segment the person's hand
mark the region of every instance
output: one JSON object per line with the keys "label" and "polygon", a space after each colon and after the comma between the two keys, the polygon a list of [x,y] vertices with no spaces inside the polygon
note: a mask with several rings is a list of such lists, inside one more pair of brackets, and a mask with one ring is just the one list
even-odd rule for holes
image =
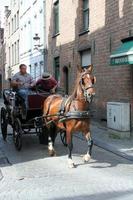
{"label": "person's hand", "polygon": [[24,87],[29,88],[31,88],[31,84],[28,83],[24,83]]}
{"label": "person's hand", "polygon": [[30,85],[31,87],[35,87],[35,83],[31,83]]}
{"label": "person's hand", "polygon": [[17,85],[20,86],[24,85],[24,83],[22,82],[17,82]]}
{"label": "person's hand", "polygon": [[55,88],[54,88],[50,90],[50,93],[54,94],[55,92]]}

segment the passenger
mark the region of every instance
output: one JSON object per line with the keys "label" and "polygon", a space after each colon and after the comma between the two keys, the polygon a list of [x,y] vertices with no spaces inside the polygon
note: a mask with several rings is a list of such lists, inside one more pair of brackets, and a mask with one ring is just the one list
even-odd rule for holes
{"label": "passenger", "polygon": [[27,66],[25,64],[21,64],[19,67],[19,69],[20,71],[13,76],[11,80],[11,87],[16,90],[19,96],[24,99],[23,112],[23,117],[25,120],[26,116],[26,112],[28,108],[28,94],[32,93],[31,87],[32,88],[34,86],[35,82],[33,80],[32,76],[28,73],[27,72]]}
{"label": "passenger", "polygon": [[37,88],[44,91],[52,93],[55,93],[56,89],[58,84],[54,77],[49,73],[48,72],[44,72],[42,75],[42,78],[38,79],[36,83]]}

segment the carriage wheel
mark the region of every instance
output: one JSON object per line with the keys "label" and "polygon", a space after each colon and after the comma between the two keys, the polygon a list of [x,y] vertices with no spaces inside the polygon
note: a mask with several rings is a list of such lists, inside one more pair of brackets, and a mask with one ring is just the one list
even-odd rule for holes
{"label": "carriage wheel", "polygon": [[66,145],[67,147],[66,136],[66,131],[61,131],[60,134],[61,140],[65,147]]}
{"label": "carriage wheel", "polygon": [[42,127],[42,128],[39,134],[39,143],[41,144],[48,145],[48,131],[47,127]]}
{"label": "carriage wheel", "polygon": [[7,129],[8,123],[7,116],[7,112],[5,108],[3,106],[1,109],[1,129],[2,135],[4,140],[6,140],[7,134]]}
{"label": "carriage wheel", "polygon": [[14,123],[13,136],[15,146],[18,151],[20,151],[22,147],[22,129],[20,120],[17,118]]}

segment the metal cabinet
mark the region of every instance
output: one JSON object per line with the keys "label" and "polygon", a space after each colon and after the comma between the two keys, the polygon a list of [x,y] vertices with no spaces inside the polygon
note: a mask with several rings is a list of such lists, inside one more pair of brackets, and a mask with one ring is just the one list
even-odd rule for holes
{"label": "metal cabinet", "polygon": [[129,103],[113,102],[108,102],[107,105],[107,124],[108,128],[110,128],[121,131],[130,131],[130,105]]}

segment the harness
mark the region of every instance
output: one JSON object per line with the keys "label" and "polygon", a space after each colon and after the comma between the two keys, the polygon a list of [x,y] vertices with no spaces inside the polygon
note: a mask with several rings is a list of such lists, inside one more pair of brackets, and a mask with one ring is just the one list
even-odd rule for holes
{"label": "harness", "polygon": [[[68,97],[62,97],[62,100],[58,113],[51,115],[48,114],[50,109],[50,107],[54,99],[54,97],[52,98],[50,102],[47,110],[44,116],[42,117],[44,118],[47,125],[53,122],[57,122],[56,121],[63,123],[64,127],[66,127],[66,126],[65,122],[71,119],[89,119],[91,115],[90,111],[82,111],[76,110],[76,108],[75,107],[73,111],[69,111],[71,104],[73,100],[77,100],[75,96],[74,98],[72,95]],[[94,87],[93,86],[92,84],[89,85],[85,88],[83,84],[83,76],[89,73],[85,72],[81,75],[81,76],[79,84],[80,84],[81,89],[83,93],[84,98],[83,98],[84,100],[89,102],[90,103],[92,101],[93,95],[88,94],[87,90]],[[47,122],[46,122],[47,120],[46,119],[50,117],[55,117],[53,116],[57,117],[57,119],[55,120],[51,120]],[[41,117],[37,117],[36,120],[40,118]],[[57,97],[56,95],[55,98]]]}

